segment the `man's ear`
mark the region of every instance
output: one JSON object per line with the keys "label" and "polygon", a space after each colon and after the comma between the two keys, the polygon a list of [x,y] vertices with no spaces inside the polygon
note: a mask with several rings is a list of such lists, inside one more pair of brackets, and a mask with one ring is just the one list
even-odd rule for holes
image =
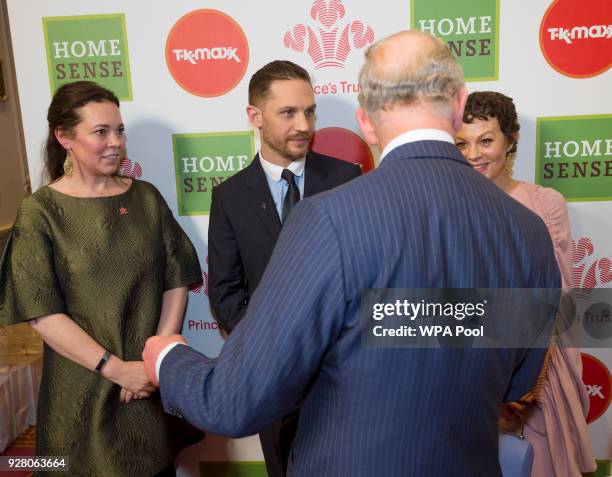
{"label": "man's ear", "polygon": [[374,126],[370,117],[363,107],[359,107],[356,112],[356,119],[363,135],[367,143],[371,145],[375,145],[379,142],[375,132]]}
{"label": "man's ear", "polygon": [[248,105],[246,109],[247,116],[250,122],[253,127],[258,129],[262,127],[263,117],[262,119],[262,114],[261,110],[257,107],[252,105]]}
{"label": "man's ear", "polygon": [[461,86],[461,88],[457,91],[453,97],[453,127],[456,133],[461,129],[463,121],[463,115],[465,107],[467,100],[468,94],[467,90],[465,86]]}

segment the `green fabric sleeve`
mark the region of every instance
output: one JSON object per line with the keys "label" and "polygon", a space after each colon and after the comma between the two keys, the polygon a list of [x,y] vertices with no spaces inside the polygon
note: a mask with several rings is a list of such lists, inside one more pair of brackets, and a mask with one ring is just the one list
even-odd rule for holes
{"label": "green fabric sleeve", "polygon": [[64,298],[58,282],[54,265],[53,244],[48,233],[43,211],[33,201],[26,199],[20,207],[15,224],[8,239],[0,261],[0,325],[14,324],[50,314],[65,312]]}
{"label": "green fabric sleeve", "polygon": [[198,285],[202,283],[202,274],[197,254],[193,245],[174,217],[171,211],[162,196],[159,194],[160,208],[160,216],[165,254],[165,260],[164,291],[184,286]]}

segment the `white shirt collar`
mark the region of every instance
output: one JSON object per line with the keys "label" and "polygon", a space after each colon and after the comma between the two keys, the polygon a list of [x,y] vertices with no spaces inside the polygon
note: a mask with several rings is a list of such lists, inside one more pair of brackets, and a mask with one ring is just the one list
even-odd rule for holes
{"label": "white shirt collar", "polygon": [[290,170],[294,175],[298,176],[302,176],[304,170],[306,157],[292,161],[287,167],[283,167],[265,160],[260,149],[259,154],[260,162],[265,173],[275,181],[280,181],[282,172],[285,168]]}
{"label": "white shirt collar", "polygon": [[392,139],[385,147],[382,152],[380,160],[382,161],[386,155],[387,155],[394,149],[407,143],[426,140],[434,140],[448,142],[454,145],[454,139],[448,132],[438,129],[416,129],[414,130],[408,131],[401,134]]}

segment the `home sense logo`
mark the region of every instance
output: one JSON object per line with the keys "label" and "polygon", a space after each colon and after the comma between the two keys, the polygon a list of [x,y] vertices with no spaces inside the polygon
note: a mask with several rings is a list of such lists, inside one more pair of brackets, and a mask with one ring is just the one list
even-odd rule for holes
{"label": "home sense logo", "polygon": [[214,97],[222,95],[234,88],[242,79],[248,66],[249,50],[246,36],[237,22],[227,15],[217,10],[203,9],[191,12],[178,20],[168,35],[165,54],[168,68],[175,81],[184,89],[194,95],[205,97]]}
{"label": "home sense logo", "polygon": [[595,201],[612,200],[612,114],[605,115],[537,118],[536,183],[554,188],[563,194],[568,201]]}
{"label": "home sense logo", "polygon": [[358,20],[347,22],[341,22],[346,13],[345,8],[341,0],[315,0],[311,7],[310,16],[318,25],[312,27],[301,23],[296,25],[284,34],[284,46],[298,52],[306,51],[312,60],[316,69],[327,67],[343,67],[351,50],[363,48],[374,42],[374,32],[371,27]]}
{"label": "home sense logo", "polygon": [[591,77],[607,71],[612,63],[612,29],[609,0],[582,0],[578,3],[574,0],[557,0],[552,3],[543,17],[540,28],[540,45],[543,55],[552,68],[565,75],[572,77]]}
{"label": "home sense logo", "polygon": [[466,81],[498,80],[499,33],[499,0],[464,0],[460,2],[453,0],[411,0],[411,29],[426,32],[441,38],[447,43],[463,68]]}
{"label": "home sense logo", "polygon": [[254,154],[254,138],[252,130],[239,132],[184,134],[173,134],[173,143],[179,215],[204,215],[210,213],[211,194],[214,187],[245,167],[250,163]]}
{"label": "home sense logo", "polygon": [[124,14],[105,14],[99,15],[61,17],[44,17],[43,22],[50,82],[53,92],[63,84],[80,80],[94,81],[111,90],[122,100],[131,100],[132,96]]}

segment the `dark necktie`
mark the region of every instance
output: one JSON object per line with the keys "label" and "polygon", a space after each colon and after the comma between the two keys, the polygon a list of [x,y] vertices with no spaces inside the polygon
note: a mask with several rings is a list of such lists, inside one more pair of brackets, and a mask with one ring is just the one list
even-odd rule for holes
{"label": "dark necktie", "polygon": [[295,175],[288,169],[283,169],[281,176],[287,183],[288,187],[284,200],[282,210],[282,223],[284,223],[289,215],[293,207],[300,199],[300,194],[299,189],[295,181]]}

